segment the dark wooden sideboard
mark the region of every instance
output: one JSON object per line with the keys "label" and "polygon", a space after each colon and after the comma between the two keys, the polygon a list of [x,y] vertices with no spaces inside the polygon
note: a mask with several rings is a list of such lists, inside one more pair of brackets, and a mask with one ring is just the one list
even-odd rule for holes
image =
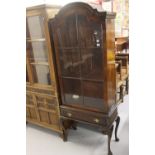
{"label": "dark wooden sideboard", "polygon": [[115,49],[115,36],[114,23],[115,15],[114,13],[100,12],[85,3],[78,2],[69,4],[62,8],[55,17],[49,21],[49,26],[51,39],[51,43],[55,50],[56,65],[55,65],[57,73],[58,87],[60,94],[60,116],[62,125],[64,132],[64,139],[67,140],[67,131],[66,121],[69,120],[86,123],[100,128],[102,133],[108,135],[108,155],[112,155],[111,151],[110,146],[111,137],[113,132],[113,125],[116,120],[115,137],[116,141],[118,141],[117,135],[117,131],[120,119],[118,115],[117,108],[116,95],[117,91],[116,84]]}

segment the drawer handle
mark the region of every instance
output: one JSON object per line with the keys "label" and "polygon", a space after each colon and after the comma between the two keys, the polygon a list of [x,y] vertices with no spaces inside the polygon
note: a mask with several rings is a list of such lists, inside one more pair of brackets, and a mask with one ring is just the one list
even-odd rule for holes
{"label": "drawer handle", "polygon": [[94,121],[97,123],[99,123],[99,119],[95,118]]}
{"label": "drawer handle", "polygon": [[72,115],[71,113],[67,113],[67,114],[70,118]]}

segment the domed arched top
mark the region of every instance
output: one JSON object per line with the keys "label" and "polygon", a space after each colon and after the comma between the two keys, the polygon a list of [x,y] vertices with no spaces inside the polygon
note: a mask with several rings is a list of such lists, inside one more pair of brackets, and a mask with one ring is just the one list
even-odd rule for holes
{"label": "domed arched top", "polygon": [[115,13],[108,13],[104,11],[102,12],[98,12],[98,10],[94,8],[87,3],[81,2],[72,2],[74,3],[70,3],[66,5],[62,8],[60,10],[56,16],[54,17],[58,18],[62,18],[61,17],[66,15],[69,14],[80,13],[84,12],[90,15],[95,15],[99,17],[100,17],[104,18],[102,17],[111,18],[112,16],[112,19],[114,15],[115,17]]}
{"label": "domed arched top", "polygon": [[92,6],[89,5],[89,4],[82,2],[72,2],[74,3],[70,3],[66,5],[61,9],[59,13],[61,14],[62,13],[71,9],[77,9],[78,8],[88,10],[90,12],[98,12],[97,9],[93,9]]}

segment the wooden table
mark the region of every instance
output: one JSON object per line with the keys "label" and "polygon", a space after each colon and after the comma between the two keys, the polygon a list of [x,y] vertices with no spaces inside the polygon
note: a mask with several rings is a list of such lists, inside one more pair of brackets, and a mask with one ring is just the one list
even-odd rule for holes
{"label": "wooden table", "polygon": [[126,52],[124,53],[128,52],[129,46],[129,37],[127,36],[116,36],[115,38],[116,52],[121,53],[124,51]]}

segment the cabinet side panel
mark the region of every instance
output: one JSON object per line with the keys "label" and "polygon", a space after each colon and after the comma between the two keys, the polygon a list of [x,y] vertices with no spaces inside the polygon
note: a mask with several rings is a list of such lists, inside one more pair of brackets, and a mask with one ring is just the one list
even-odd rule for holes
{"label": "cabinet side panel", "polygon": [[107,87],[108,103],[110,109],[116,102],[116,78],[115,61],[115,34],[114,23],[114,19],[106,19],[106,36],[107,52]]}

